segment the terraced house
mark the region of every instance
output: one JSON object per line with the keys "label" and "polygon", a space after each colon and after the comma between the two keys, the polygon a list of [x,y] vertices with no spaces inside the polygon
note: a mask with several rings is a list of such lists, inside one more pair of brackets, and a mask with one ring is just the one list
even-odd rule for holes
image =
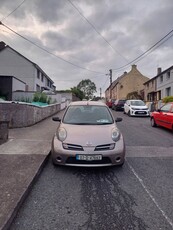
{"label": "terraced house", "polygon": [[144,88],[145,94],[145,100],[150,102],[151,101],[156,101],[156,102],[163,99],[165,97],[169,96],[173,96],[173,66],[172,66],[167,69],[163,71],[162,70],[161,68],[158,68],[157,75],[144,83],[145,89]]}
{"label": "terraced house", "polygon": [[149,78],[141,74],[137,68],[137,66],[136,65],[132,65],[130,72],[125,72],[112,83],[111,86],[109,86],[105,92],[105,94],[106,100],[113,99],[126,99],[139,98],[144,99],[144,83],[149,80]]}

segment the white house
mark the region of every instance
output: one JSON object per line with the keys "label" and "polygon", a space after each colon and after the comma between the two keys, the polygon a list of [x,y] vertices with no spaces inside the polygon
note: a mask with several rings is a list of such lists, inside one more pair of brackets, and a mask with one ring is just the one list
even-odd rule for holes
{"label": "white house", "polygon": [[55,90],[54,82],[51,79],[39,66],[9,46],[7,45],[2,41],[0,43],[0,75],[7,76],[13,76],[21,80],[21,81],[26,83],[26,91],[40,91],[43,89],[51,90]]}
{"label": "white house", "polygon": [[157,95],[157,99],[161,100],[162,99],[165,97],[169,96],[173,96],[173,66],[172,66],[167,69],[163,71],[162,72],[160,68],[160,72],[156,77],[156,85]]}

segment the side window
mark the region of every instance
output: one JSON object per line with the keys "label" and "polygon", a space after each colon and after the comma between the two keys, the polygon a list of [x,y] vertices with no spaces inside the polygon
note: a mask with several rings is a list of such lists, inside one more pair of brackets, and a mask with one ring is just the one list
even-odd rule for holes
{"label": "side window", "polygon": [[169,112],[171,108],[171,104],[167,104],[167,105],[162,106],[160,110],[163,112]]}

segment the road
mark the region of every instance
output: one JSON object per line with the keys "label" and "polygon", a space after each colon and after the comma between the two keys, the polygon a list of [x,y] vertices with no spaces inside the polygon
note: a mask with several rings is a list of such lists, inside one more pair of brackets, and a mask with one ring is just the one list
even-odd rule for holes
{"label": "road", "polygon": [[113,111],[114,116],[123,117],[123,121],[117,124],[124,136],[127,148],[126,162],[122,168],[115,167],[103,168],[96,168],[54,167],[49,160],[47,164],[27,199],[23,205],[10,229],[11,230],[35,230],[48,229],[53,230],[55,229],[62,230],[142,230],[148,229],[155,230],[173,230],[173,182],[172,178],[173,172],[173,132],[162,128],[154,128],[150,126],[149,118],[135,118],[129,117],[121,112],[117,112]]}

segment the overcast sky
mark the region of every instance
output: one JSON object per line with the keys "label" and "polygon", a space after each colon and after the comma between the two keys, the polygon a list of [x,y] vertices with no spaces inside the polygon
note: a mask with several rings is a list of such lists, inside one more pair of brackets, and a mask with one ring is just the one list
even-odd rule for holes
{"label": "overcast sky", "polygon": [[[132,64],[127,65],[157,42],[173,29],[173,0],[48,0],[12,0],[0,0],[0,20],[7,26],[49,52],[45,52],[1,25],[0,28],[0,41],[4,42],[41,67],[55,83],[57,90],[66,89],[76,86],[82,80],[89,79],[95,83],[97,88],[97,96],[102,88],[102,96],[104,96],[104,92],[109,85],[109,69],[113,69],[113,80],[124,73],[125,71],[129,72]],[[156,76],[157,68],[161,67],[163,71],[173,65],[173,37],[172,37],[159,47],[139,61],[134,63],[142,74],[150,78]],[[119,68],[128,65],[124,68]]]}

